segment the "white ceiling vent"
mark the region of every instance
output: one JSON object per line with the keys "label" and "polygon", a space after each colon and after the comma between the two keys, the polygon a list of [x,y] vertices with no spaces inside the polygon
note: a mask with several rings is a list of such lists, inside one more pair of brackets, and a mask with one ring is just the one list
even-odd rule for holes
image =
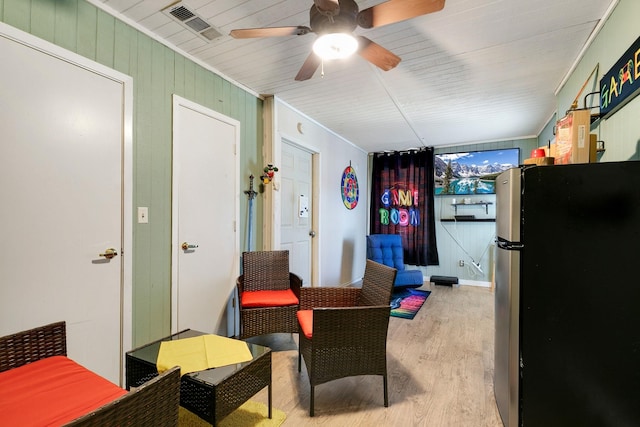
{"label": "white ceiling vent", "polygon": [[164,13],[187,28],[208,42],[221,36],[222,34],[199,15],[191,8],[184,3],[180,1],[169,6],[163,10]]}

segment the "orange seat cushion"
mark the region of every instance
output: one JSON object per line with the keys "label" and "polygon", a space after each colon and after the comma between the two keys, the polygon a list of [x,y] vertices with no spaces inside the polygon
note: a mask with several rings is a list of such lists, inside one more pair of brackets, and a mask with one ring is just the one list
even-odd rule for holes
{"label": "orange seat cushion", "polygon": [[0,424],[8,426],[59,426],[71,421],[100,407],[127,393],[121,388],[64,356],[53,356],[0,373]]}
{"label": "orange seat cushion", "polygon": [[289,289],[285,290],[275,290],[249,291],[243,292],[241,296],[241,304],[243,308],[279,307],[298,305],[299,301],[293,291]]}
{"label": "orange seat cushion", "polygon": [[313,310],[300,310],[296,313],[300,327],[300,328],[303,333],[308,339],[312,339],[313,325]]}

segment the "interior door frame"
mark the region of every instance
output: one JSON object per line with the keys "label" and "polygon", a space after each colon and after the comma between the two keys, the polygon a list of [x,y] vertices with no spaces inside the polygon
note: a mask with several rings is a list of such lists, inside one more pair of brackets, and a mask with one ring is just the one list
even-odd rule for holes
{"label": "interior door frame", "polygon": [[122,190],[121,233],[120,240],[122,244],[120,251],[121,260],[120,281],[120,380],[124,384],[124,375],[125,353],[131,349],[133,344],[132,307],[132,271],[133,253],[132,249],[133,205],[133,161],[132,157],[133,149],[133,78],[127,75],[42,39],[8,25],[0,21],[0,34],[4,37],[61,60],[112,80],[122,85],[123,112],[122,125],[122,174],[121,178]]}
{"label": "interior door frame", "polygon": [[[178,210],[179,204],[174,198],[174,192],[179,182],[180,155],[174,140],[172,142],[172,199],[171,232],[171,327],[171,332],[176,334],[178,326],[178,274],[179,242],[179,226],[178,222],[179,214]],[[240,169],[239,155],[237,151],[240,144],[240,122],[221,113],[177,95],[173,93],[172,102],[172,111],[175,112],[177,108],[181,106],[217,119],[236,128],[234,146],[235,154],[235,167],[236,173],[234,187],[234,195],[235,217],[234,221],[235,237],[234,246],[235,260],[240,258],[240,242],[238,226],[240,205],[239,201],[240,187],[239,179]],[[233,331],[237,336],[237,310],[235,306],[235,294],[233,291],[227,303],[227,313],[233,313],[233,319],[227,318],[227,331]],[[172,112],[172,141],[175,134],[173,128],[176,124],[175,119],[176,115]],[[239,275],[239,262],[234,264],[234,274]]]}

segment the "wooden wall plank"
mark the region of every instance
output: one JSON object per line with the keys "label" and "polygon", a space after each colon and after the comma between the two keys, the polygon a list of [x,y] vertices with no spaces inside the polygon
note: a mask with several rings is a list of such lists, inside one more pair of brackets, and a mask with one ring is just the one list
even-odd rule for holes
{"label": "wooden wall plank", "polygon": [[229,111],[229,116],[238,119],[240,118],[240,112],[241,110],[239,104],[239,88],[234,85],[230,85],[229,88],[230,89],[229,94],[229,102],[230,106]]}
{"label": "wooden wall plank", "polygon": [[151,105],[150,89],[150,52],[151,40],[138,32],[137,36],[136,55],[132,60],[132,64],[135,68],[135,77],[146,76],[148,78],[136,78],[134,84],[136,119],[134,125],[135,140],[134,151],[134,185],[135,191],[134,208],[141,206],[149,207],[150,222],[146,226],[134,225],[134,246],[135,250],[133,275],[134,285],[133,315],[134,321],[134,343],[139,344],[150,341],[157,332],[154,315],[157,295],[154,289],[154,283],[151,275],[154,268],[154,258],[160,255],[151,243],[151,236],[157,231],[161,232],[163,226],[155,219],[156,211],[151,199],[153,181],[151,172],[153,165],[151,141],[149,136],[152,125],[149,113]]}
{"label": "wooden wall plank", "polygon": [[185,97],[185,62],[186,62],[185,58],[179,55],[176,55],[174,63],[174,74],[175,72],[174,81],[174,93],[178,94]]}
{"label": "wooden wall plank", "polygon": [[55,20],[54,37],[53,42],[58,45],[71,51],[76,52],[77,50],[77,36],[78,14],[78,2],[83,0],[60,0],[55,2]]}
{"label": "wooden wall plank", "polygon": [[222,98],[222,110],[221,112],[226,115],[230,115],[230,90],[231,84],[227,80],[223,80],[222,85],[222,95],[221,100]]}
{"label": "wooden wall plank", "polygon": [[4,4],[3,19],[6,23],[24,31],[29,32],[31,27],[30,12],[31,6],[30,2],[23,0],[4,0]]}
{"label": "wooden wall plank", "polygon": [[113,65],[115,69],[126,74],[130,75],[130,65],[131,45],[130,41],[134,33],[132,28],[118,20],[116,20],[114,29],[115,35],[114,42]]}
{"label": "wooden wall plank", "polygon": [[184,92],[183,96],[189,100],[193,100],[195,96],[195,70],[196,66],[193,62],[189,61],[185,61],[184,66]]}
{"label": "wooden wall plank", "polygon": [[92,60],[96,60],[97,29],[98,23],[98,13],[95,7],[85,2],[80,2],[78,5],[78,21],[77,44],[77,53]]}
{"label": "wooden wall plank", "polygon": [[113,68],[114,60],[115,27],[115,18],[102,11],[98,11],[97,18],[97,22],[96,35],[97,39],[96,44],[96,60],[101,63],[109,67]]}
{"label": "wooden wall plank", "polygon": [[216,100],[215,99],[215,87],[214,85],[215,77],[212,73],[208,73],[207,78],[205,89],[205,105],[209,106],[210,109],[215,109]]}
{"label": "wooden wall plank", "polygon": [[52,41],[54,37],[55,21],[55,3],[48,0],[31,0],[31,34],[48,41]]}
{"label": "wooden wall plank", "polygon": [[214,81],[214,95],[216,98],[216,105],[214,109],[219,112],[223,112],[223,101],[224,103],[223,85],[224,79],[223,79],[219,77]]}
{"label": "wooden wall plank", "polygon": [[[495,223],[488,223],[470,222],[442,223],[439,219],[453,216],[450,196],[436,196],[434,202],[436,229],[436,235],[440,266],[430,266],[423,270],[427,276],[436,275],[455,276],[462,280],[472,280],[486,282],[491,281],[493,272],[490,264],[491,256],[489,247],[495,234]],[[457,152],[478,151],[493,149],[520,148],[520,163],[529,156],[531,150],[537,146],[537,138],[519,139],[441,148],[435,150],[436,154]],[[490,216],[495,217],[495,195],[483,195],[481,198],[494,203],[489,210]],[[484,273],[479,273],[470,266],[471,258],[481,262]],[[465,267],[459,267],[458,260],[465,260]]]}
{"label": "wooden wall plank", "polygon": [[[164,75],[164,84],[165,90],[169,98],[168,103],[169,101],[168,109],[171,114],[173,106],[172,101],[172,95],[176,93],[176,63],[178,56],[174,52],[169,49],[165,49],[163,53],[164,55],[163,61]],[[163,123],[164,131],[171,136],[172,130],[172,125],[171,121]]]}
{"label": "wooden wall plank", "polygon": [[196,65],[194,69],[194,92],[192,100],[198,104],[206,106],[205,92],[206,82],[206,71],[200,65]]}
{"label": "wooden wall plank", "polygon": [[[151,77],[150,96],[151,104],[148,113],[153,120],[153,125],[150,130],[145,136],[150,138],[149,144],[152,163],[151,174],[152,185],[150,197],[151,203],[150,207],[153,211],[158,225],[150,237],[150,244],[163,259],[171,260],[171,165],[172,151],[170,127],[171,119],[171,94],[166,91],[165,84],[164,53],[165,47],[154,40],[151,44],[151,52],[150,61]],[[170,330],[171,308],[171,262],[160,264],[154,263],[154,268],[151,272],[151,279],[155,288],[153,305],[152,322],[159,328],[163,330]]]}

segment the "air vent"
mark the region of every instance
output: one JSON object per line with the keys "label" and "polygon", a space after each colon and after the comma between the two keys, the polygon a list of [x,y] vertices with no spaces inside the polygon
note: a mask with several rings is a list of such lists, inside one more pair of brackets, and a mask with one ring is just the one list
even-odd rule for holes
{"label": "air vent", "polygon": [[190,10],[183,6],[179,6],[172,9],[171,9],[169,13],[174,17],[181,21],[184,21],[195,16]]}
{"label": "air vent", "polygon": [[200,37],[207,41],[211,41],[221,36],[222,34],[191,8],[182,2],[177,2],[162,10],[164,13]]}

